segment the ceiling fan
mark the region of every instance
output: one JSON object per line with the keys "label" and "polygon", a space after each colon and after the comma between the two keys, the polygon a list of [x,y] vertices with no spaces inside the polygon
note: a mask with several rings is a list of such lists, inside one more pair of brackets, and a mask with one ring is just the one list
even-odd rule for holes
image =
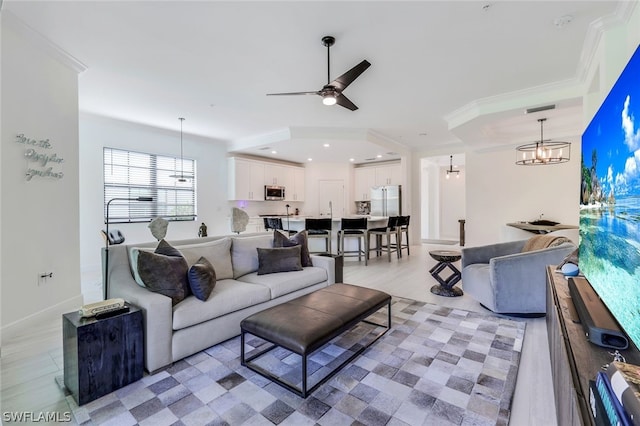
{"label": "ceiling fan", "polygon": [[330,48],[335,42],[335,38],[331,36],[324,36],[322,40],[323,45],[327,47],[327,84],[321,89],[317,91],[301,92],[275,93],[266,94],[269,96],[306,95],[320,95],[323,99],[323,104],[328,105],[332,105],[337,104],[353,111],[359,108],[345,96],[342,92],[348,86],[368,68],[371,64],[366,60],[363,61],[331,82],[330,77]]}

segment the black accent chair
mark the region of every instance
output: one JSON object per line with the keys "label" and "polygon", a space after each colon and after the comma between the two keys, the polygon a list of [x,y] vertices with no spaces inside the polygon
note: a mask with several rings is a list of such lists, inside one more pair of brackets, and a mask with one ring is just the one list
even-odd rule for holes
{"label": "black accent chair", "polygon": [[[399,241],[399,216],[392,216],[388,218],[388,221],[386,227],[368,229],[366,238],[369,247],[367,251],[367,259],[369,256],[371,251],[375,251],[377,256],[381,256],[384,248],[387,253],[389,263],[391,260],[391,253],[395,251],[397,258],[400,258],[400,252],[398,243]],[[371,247],[370,237],[375,236],[375,246]],[[384,242],[382,241],[383,237],[386,238]],[[395,236],[395,240],[391,239]]]}
{"label": "black accent chair", "polygon": [[[341,218],[341,228],[338,232],[338,254],[342,255],[345,257],[353,257],[357,256],[359,261],[361,260],[363,255],[365,259],[365,267],[367,264],[368,243],[367,238],[367,218]],[[358,250],[345,251],[345,238],[358,238]],[[362,246],[364,240],[364,250]]]}
{"label": "black accent chair", "polygon": [[[332,226],[332,220],[329,218],[316,219],[306,218],[305,221],[305,228],[307,231],[307,239],[318,238],[325,239],[325,245],[326,249],[324,253],[328,253],[331,254],[331,242],[332,238],[331,234]],[[323,253],[321,252],[311,252],[314,253]]]}

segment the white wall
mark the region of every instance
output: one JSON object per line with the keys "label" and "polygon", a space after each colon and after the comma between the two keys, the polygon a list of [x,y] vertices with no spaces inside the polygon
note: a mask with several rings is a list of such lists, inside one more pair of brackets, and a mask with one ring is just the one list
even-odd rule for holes
{"label": "white wall", "polygon": [[440,192],[440,209],[439,213],[440,220],[440,224],[439,228],[440,232],[439,239],[458,241],[460,236],[460,228],[459,219],[465,219],[466,213],[465,203],[466,183],[466,171],[464,167],[460,166],[455,170],[459,170],[459,174],[450,174],[448,180],[446,172],[448,167],[440,167]]}
{"label": "white wall", "polygon": [[[135,151],[180,157],[180,141],[178,113],[175,120],[176,132],[88,114],[80,114],[80,223],[82,283],[101,283],[101,264],[100,253],[104,243],[100,233],[104,226],[103,199],[103,147],[121,148]],[[187,134],[189,122],[187,117],[184,123],[183,146],[184,158],[195,159],[197,171],[197,221],[170,222],[166,239],[171,240],[197,237],[198,229],[202,222],[206,223],[209,235],[227,234],[231,232],[229,225],[230,208],[227,199],[227,172],[226,145],[222,142]],[[125,244],[150,241],[154,239],[146,223],[109,225],[111,229],[120,229],[126,237]]]}
{"label": "white wall", "polygon": [[580,176],[580,136],[566,139],[572,143],[571,159],[568,163],[545,166],[515,166],[515,150],[511,148],[488,152],[467,151],[465,168],[467,173],[466,186],[466,246],[529,238],[531,233],[507,226],[506,223],[536,219],[542,214],[544,219],[553,220],[565,224],[578,225]]}
{"label": "white wall", "polygon": [[[37,320],[38,316],[44,314],[59,314],[77,308],[81,304],[80,285],[79,219],[78,124],[78,69],[72,58],[64,59],[64,54],[32,33],[10,14],[2,11],[1,116],[2,125],[0,150],[2,161],[0,170],[2,199],[1,214],[1,312],[2,338],[6,341]],[[51,166],[53,172],[63,172],[63,179],[33,177],[29,182],[25,178],[27,167],[25,151],[32,148],[41,154],[56,155],[64,159],[62,164],[50,163],[45,167],[34,166],[42,171]],[[52,148],[31,147],[15,142],[18,133],[37,140],[49,139]],[[54,274],[40,286],[38,275],[45,272]]]}

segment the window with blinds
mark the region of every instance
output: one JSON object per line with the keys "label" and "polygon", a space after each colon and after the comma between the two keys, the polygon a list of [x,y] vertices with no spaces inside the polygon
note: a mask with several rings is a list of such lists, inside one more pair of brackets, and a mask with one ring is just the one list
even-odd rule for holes
{"label": "window with blinds", "polygon": [[[158,217],[175,221],[191,221],[196,219],[196,165],[194,160],[108,148],[103,149],[104,164],[104,205],[105,223],[107,219],[107,203],[109,203],[108,211],[109,223],[145,222]],[[150,197],[154,201],[138,201],[139,196],[146,200]],[[179,180],[176,176],[184,176],[189,178]]]}

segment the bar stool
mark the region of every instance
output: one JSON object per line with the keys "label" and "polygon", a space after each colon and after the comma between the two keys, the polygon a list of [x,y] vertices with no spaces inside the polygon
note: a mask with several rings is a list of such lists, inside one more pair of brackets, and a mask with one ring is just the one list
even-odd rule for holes
{"label": "bar stool", "polygon": [[[331,240],[332,220],[328,218],[324,219],[314,219],[307,218],[305,221],[305,228],[307,231],[307,239],[318,238],[325,239],[325,244],[326,248],[325,252],[331,254]],[[313,253],[322,253],[320,252],[310,252]]]}
{"label": "bar stool", "polygon": [[289,234],[290,235],[297,233],[294,231],[286,230],[288,231],[283,230],[282,218],[263,218],[264,226],[265,230],[279,230]]}
{"label": "bar stool", "polygon": [[[341,218],[341,228],[338,232],[338,253],[346,257],[353,257],[358,256],[359,262],[364,254],[365,259],[365,266],[367,265],[368,243],[366,236],[367,228],[367,218],[355,218],[351,219],[347,218]],[[344,247],[346,238],[358,238],[358,251],[345,251]],[[365,247],[363,251],[362,247],[363,239]],[[352,253],[348,255],[347,253]]]}
{"label": "bar stool", "polygon": [[[367,259],[371,251],[376,251],[376,256],[381,256],[383,248],[386,248],[389,263],[391,260],[391,253],[395,251],[397,258],[400,258],[400,253],[398,244],[399,238],[399,229],[398,224],[399,220],[399,216],[393,216],[388,218],[388,221],[386,227],[368,229],[367,234],[367,241],[369,248],[367,251]],[[375,247],[371,248],[370,237],[375,235]],[[391,239],[392,235],[395,235],[395,245]],[[385,241],[382,245],[382,237],[385,236]]]}
{"label": "bar stool", "polygon": [[[409,231],[408,231],[410,219],[410,216],[399,216],[398,229],[398,238],[397,243],[399,256],[402,257],[402,250],[407,249],[407,255],[411,255],[410,254]],[[405,234],[406,244],[403,241],[403,233]]]}

